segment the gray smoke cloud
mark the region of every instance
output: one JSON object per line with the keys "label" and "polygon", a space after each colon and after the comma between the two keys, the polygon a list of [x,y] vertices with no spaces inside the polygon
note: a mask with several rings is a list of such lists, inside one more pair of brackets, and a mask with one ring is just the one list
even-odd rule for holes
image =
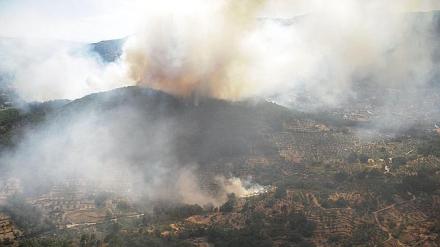
{"label": "gray smoke cloud", "polygon": [[[371,121],[375,128],[393,130],[409,127],[418,123],[437,121],[440,115],[436,106],[439,102],[438,91],[438,55],[439,17],[438,12],[412,12],[415,3],[372,1],[343,1],[341,5],[320,5],[320,12],[307,14],[283,22],[279,20],[264,19],[261,34],[273,43],[263,57],[275,57],[274,61],[254,59],[259,62],[263,61],[259,71],[269,68],[264,74],[256,76],[272,83],[279,82],[278,86],[270,87],[268,92],[273,92],[272,99],[281,104],[306,111],[331,111],[335,109],[347,112],[363,112]],[[434,8],[433,3],[424,2],[424,7],[430,9]],[[284,71],[284,76],[279,77],[270,75],[280,75],[273,71]],[[265,40],[259,37],[258,41]]]}
{"label": "gray smoke cloud", "polygon": [[[158,109],[148,110],[146,106],[138,103],[139,101],[127,99],[127,104],[114,104],[113,100],[118,97],[118,92],[113,91],[100,95],[96,102],[84,99],[79,102],[75,101],[65,106],[63,110],[50,116],[38,126],[28,130],[13,150],[2,153],[1,167],[8,172],[1,174],[0,180],[10,177],[20,179],[24,192],[31,197],[51,190],[52,186],[62,185],[69,181],[83,182],[85,191],[97,193],[101,191],[112,192],[116,194],[144,204],[160,201],[205,205],[210,204],[218,206],[225,202],[229,193],[234,193],[238,196],[247,194],[247,190],[239,178],[225,178],[223,173],[212,177],[213,183],[218,184],[218,191],[214,192],[203,189],[197,168],[199,164],[192,162],[186,162],[179,159],[177,147],[178,138],[188,131],[176,117]],[[156,97],[156,92],[142,92],[139,100],[149,100],[149,97]],[[128,93],[122,97],[131,97]],[[158,108],[165,107],[158,104]]]}

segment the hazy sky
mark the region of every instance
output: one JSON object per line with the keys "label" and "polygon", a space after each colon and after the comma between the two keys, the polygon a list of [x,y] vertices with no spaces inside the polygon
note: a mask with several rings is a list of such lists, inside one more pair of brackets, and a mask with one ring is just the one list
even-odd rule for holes
{"label": "hazy sky", "polygon": [[[80,41],[88,42],[123,37],[135,32],[139,19],[143,19],[141,15],[146,15],[159,4],[163,7],[171,7],[175,10],[188,10],[197,4],[197,0],[164,0],[160,1],[140,0],[0,0],[0,36],[7,37],[23,37]],[[330,1],[316,0],[270,0],[272,8],[269,12],[278,15],[287,16],[312,12],[328,5]],[[435,9],[440,9],[440,1],[436,0],[382,0],[396,7],[396,11],[425,11]],[[342,1],[332,1],[333,5]]]}
{"label": "hazy sky", "polygon": [[117,38],[125,36],[133,32],[134,25],[135,21],[130,13],[133,8],[134,1],[120,0],[15,0],[0,0],[0,36],[15,37],[25,37],[55,39],[75,41],[96,41],[104,39]]}

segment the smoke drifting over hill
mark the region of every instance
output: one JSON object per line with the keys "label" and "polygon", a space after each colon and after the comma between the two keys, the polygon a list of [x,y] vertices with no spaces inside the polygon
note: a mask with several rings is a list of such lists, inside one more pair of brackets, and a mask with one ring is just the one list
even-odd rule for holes
{"label": "smoke drifting over hill", "polygon": [[106,64],[86,46],[80,43],[76,43],[45,40],[23,39],[1,39],[0,44],[1,58],[0,63],[0,82],[2,82],[2,86],[7,86],[13,88],[22,99],[29,101],[44,101],[58,99],[75,99],[91,93],[107,90],[124,85],[125,74],[119,64],[115,63]]}
{"label": "smoke drifting over hill", "polygon": [[63,45],[33,40],[31,44],[22,41],[16,47],[3,45],[4,55],[0,68],[13,75],[12,84],[24,99],[43,100],[62,98],[77,98],[87,94],[126,85],[143,85],[181,96],[198,95],[235,100],[251,97],[273,97],[284,104],[295,104],[302,95],[307,94],[313,99],[313,107],[336,106],[359,94],[358,85],[374,86],[382,89],[393,88],[406,89],[426,87],[435,71],[433,53],[437,50],[438,18],[435,12],[419,13],[409,13],[413,11],[426,11],[438,8],[436,3],[429,1],[421,3],[410,1],[364,1],[342,0],[330,5],[322,1],[238,1],[223,0],[209,2],[193,0],[185,3],[166,1],[162,4],[150,2],[134,2],[132,14],[138,17],[138,31],[129,37],[124,46],[121,58],[113,63],[103,64],[91,51],[78,51],[77,44],[63,43]]}
{"label": "smoke drifting over hill", "polygon": [[27,130],[12,151],[2,152],[0,167],[2,171],[0,178],[11,177],[21,179],[26,195],[35,195],[46,191],[54,185],[64,184],[68,181],[83,181],[88,191],[108,191],[147,203],[157,201],[165,201],[204,205],[208,204],[219,205],[225,201],[228,193],[234,193],[238,196],[246,194],[250,184],[245,185],[243,181],[226,173],[205,174],[204,179],[212,180],[211,184],[216,184],[215,194],[202,188],[198,166],[204,166],[209,171],[209,164],[224,156],[232,157],[249,153],[249,146],[253,140],[262,142],[256,127],[267,122],[252,116],[248,107],[215,100],[203,101],[197,107],[186,101],[158,91],[136,87],[130,87],[92,95],[72,102],[60,108],[39,125]]}
{"label": "smoke drifting over hill", "polygon": [[[222,1],[218,4],[206,3],[187,14],[167,9],[167,15],[154,16],[146,20],[147,25],[139,34],[130,38],[126,44],[123,62],[127,64],[130,78],[136,83],[184,96],[195,94],[233,100],[256,96],[276,96],[295,102],[297,97],[303,93],[311,94],[317,105],[337,105],[358,93],[355,86],[364,84],[382,88],[411,88],[425,86],[430,80],[434,69],[432,55],[436,45],[435,16],[431,13],[420,15],[401,12],[412,8],[406,3],[375,1],[341,1],[337,4],[328,5],[317,1],[307,5],[310,13],[293,17],[282,10],[301,5],[294,2],[284,4],[274,1],[239,1]],[[276,19],[281,12],[287,15],[287,21]]]}

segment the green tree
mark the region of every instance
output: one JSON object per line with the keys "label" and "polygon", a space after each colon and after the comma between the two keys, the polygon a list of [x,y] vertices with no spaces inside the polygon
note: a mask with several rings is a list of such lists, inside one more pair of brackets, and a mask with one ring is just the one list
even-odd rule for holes
{"label": "green tree", "polygon": [[280,199],[286,197],[287,193],[287,192],[286,188],[284,184],[280,184],[276,189],[274,195],[274,196],[276,199]]}
{"label": "green tree", "polygon": [[235,195],[236,194],[232,193],[228,195],[228,200],[221,206],[220,207],[220,211],[223,212],[232,212],[237,200]]}

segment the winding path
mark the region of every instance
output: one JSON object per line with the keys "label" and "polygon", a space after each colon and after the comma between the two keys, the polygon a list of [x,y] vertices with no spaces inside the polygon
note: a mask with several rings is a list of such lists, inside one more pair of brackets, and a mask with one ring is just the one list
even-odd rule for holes
{"label": "winding path", "polygon": [[407,201],[392,204],[386,207],[373,212],[374,217],[377,224],[378,224],[382,231],[386,232],[388,235],[388,239],[383,242],[384,243],[385,243],[394,239],[399,246],[408,246],[399,241],[399,239],[394,238],[388,228],[383,225],[382,224],[379,220],[378,217],[378,213],[395,207],[397,205],[402,205],[409,202],[413,201],[417,198],[413,195],[412,194],[412,199]]}

